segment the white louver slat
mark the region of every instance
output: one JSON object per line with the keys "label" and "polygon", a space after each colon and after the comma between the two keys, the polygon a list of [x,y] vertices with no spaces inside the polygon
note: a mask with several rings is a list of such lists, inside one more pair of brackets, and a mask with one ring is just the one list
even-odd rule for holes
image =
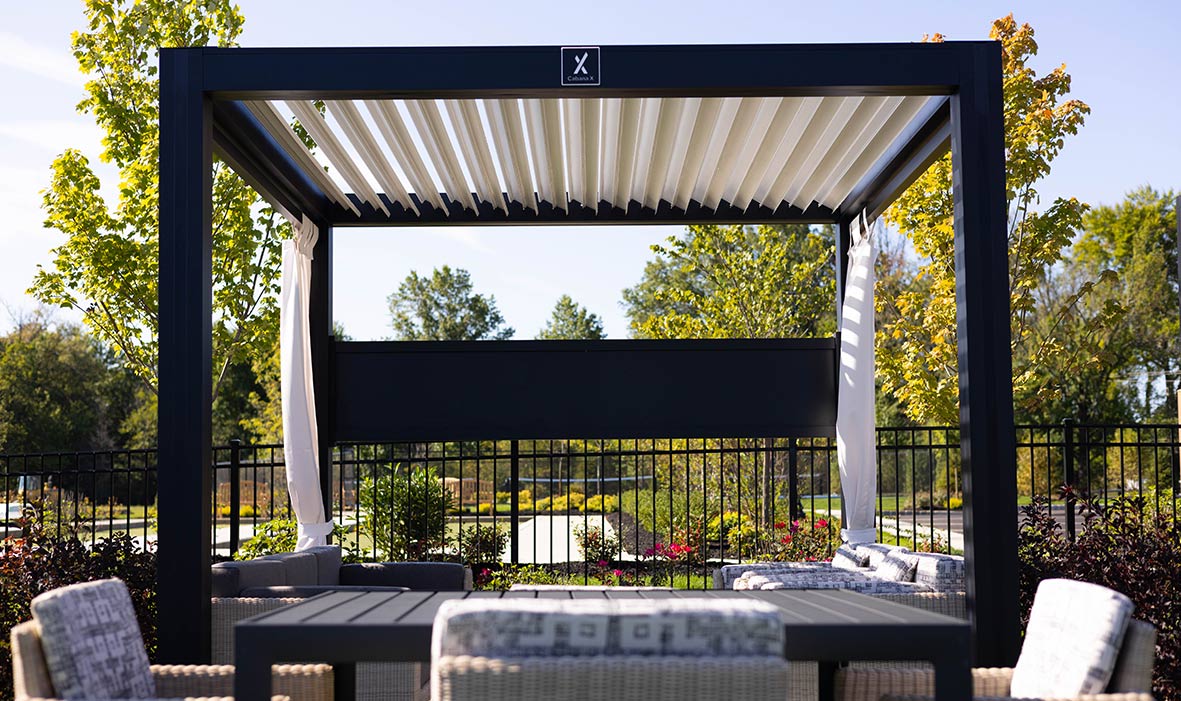
{"label": "white louver slat", "polygon": [[324,119],[309,101],[290,101],[289,108],[308,130],[335,174],[324,172],[271,102],[246,102],[261,125],[332,200],[360,214],[335,177],[347,184],[356,198],[386,212],[373,180],[388,200],[420,215],[416,202],[447,212],[446,199],[480,215],[479,201],[507,213],[509,201],[537,213],[542,200],[563,211],[574,201],[585,207],[626,209],[632,201],[652,211],[666,205],[686,211],[695,203],[708,210],[726,203],[741,211],[763,208],[774,211],[785,204],[804,210],[814,206],[835,210],[888,159],[945,98],[913,97],[802,97],[570,98],[566,99],[402,100],[402,110],[395,100],[329,101],[326,106],[333,119]]}
{"label": "white louver slat", "polygon": [[364,103],[395,159],[406,174],[414,193],[419,200],[445,211],[442,200],[439,195],[440,189],[433,180],[402,118],[392,101],[365,100]]}
{"label": "white louver slat", "polygon": [[408,100],[404,103],[431,160],[436,170],[444,182],[449,199],[473,210],[479,209],[467,184],[437,105],[432,100]]}
{"label": "white louver slat", "polygon": [[421,214],[381,150],[372,132],[364,122],[360,112],[351,101],[328,101],[325,106],[336,118],[338,123],[348,139],[385,192],[388,198],[419,214]]}
{"label": "white louver slat", "polygon": [[284,151],[296,161],[307,175],[336,203],[346,207],[359,215],[360,212],[355,205],[314,159],[304,144],[296,135],[287,122],[270,102],[260,101],[247,101],[246,106],[265,129],[275,137]]}
{"label": "white louver slat", "polygon": [[389,215],[389,211],[346,151],[334,132],[312,103],[299,101],[287,101],[288,107],[320,147],[326,157],[339,171],[344,180],[354,189],[354,193],[365,202]]}
{"label": "white louver slat", "polygon": [[519,103],[516,99],[486,100],[484,105],[491,129],[498,160],[507,182],[507,191],[510,199],[535,212],[537,208],[532,176],[530,172],[528,151],[525,132],[523,128]]}

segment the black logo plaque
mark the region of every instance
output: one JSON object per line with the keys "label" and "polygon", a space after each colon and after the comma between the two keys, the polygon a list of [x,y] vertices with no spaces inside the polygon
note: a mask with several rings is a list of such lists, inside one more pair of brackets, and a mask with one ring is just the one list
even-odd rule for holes
{"label": "black logo plaque", "polygon": [[561,86],[600,86],[600,47],[561,47],[561,61],[562,67]]}

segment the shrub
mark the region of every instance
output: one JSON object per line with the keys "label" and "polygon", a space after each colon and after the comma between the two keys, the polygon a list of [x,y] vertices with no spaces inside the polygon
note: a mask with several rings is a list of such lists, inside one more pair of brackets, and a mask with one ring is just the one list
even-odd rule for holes
{"label": "shrub", "polygon": [[478,524],[462,530],[459,545],[459,553],[462,560],[470,565],[498,562],[507,547],[509,539],[509,533],[499,529],[494,525],[482,525]]}
{"label": "shrub", "polygon": [[1135,616],[1156,626],[1158,633],[1153,693],[1164,701],[1181,701],[1181,541],[1175,525],[1167,515],[1158,512],[1140,496],[1117,499],[1105,506],[1080,498],[1079,509],[1084,518],[1084,526],[1072,544],[1049,512],[1046,498],[1037,498],[1023,508],[1018,544],[1020,603],[1024,626],[1039,582],[1048,578],[1068,578],[1095,583],[1121,592],[1131,598],[1135,606]]}
{"label": "shrub", "polygon": [[534,565],[507,565],[497,570],[486,568],[475,573],[475,582],[477,589],[486,590],[507,590],[514,584],[529,584],[572,585],[581,583],[581,576],[559,574],[549,569]]}
{"label": "shrub", "polygon": [[583,512],[600,513],[607,513],[615,511],[618,503],[617,497],[613,495],[595,495],[586,500],[582,507]]}
{"label": "shrub", "polygon": [[834,525],[822,517],[810,524],[798,521],[776,523],[772,534],[766,559],[775,561],[796,562],[818,561],[830,559],[833,552],[838,545],[839,535]]}
{"label": "shrub", "polygon": [[622,548],[620,538],[616,534],[606,535],[601,528],[592,526],[588,528],[579,525],[574,527],[574,535],[580,552],[586,562],[602,564],[613,562],[618,558]]}
{"label": "shrub", "polygon": [[[241,517],[254,517],[257,513],[255,507],[250,504],[244,504],[239,507],[238,514]],[[224,505],[219,508],[219,515],[224,518],[227,518],[231,516],[231,505]]]}
{"label": "shrub", "polygon": [[360,529],[372,537],[375,550],[386,560],[417,560],[428,559],[442,550],[446,542],[446,517],[454,506],[452,493],[438,477],[433,467],[412,469],[407,472],[400,469],[401,465],[387,466],[377,475],[364,478],[358,491],[359,501]]}
{"label": "shrub", "polygon": [[13,626],[30,618],[29,604],[34,597],[46,591],[70,584],[114,577],[123,580],[127,585],[149,656],[155,658],[157,637],[156,556],[152,545],[142,549],[131,536],[121,532],[99,540],[92,546],[85,545],[72,530],[59,536],[47,529],[39,509],[28,508],[21,521],[24,537],[0,540],[0,633],[0,699],[12,699],[13,688],[10,642],[10,631]]}
{"label": "shrub", "polygon": [[[241,544],[233,557],[238,560],[247,560],[262,556],[295,551],[298,539],[298,522],[287,519],[275,519],[258,525],[252,538]],[[332,542],[342,545],[342,557],[345,561],[354,562],[358,559],[353,553],[343,547],[347,530],[338,523],[333,522]]]}
{"label": "shrub", "polygon": [[579,510],[586,504],[586,498],[581,492],[572,492],[568,495],[562,495],[544,498],[535,503],[535,511],[565,512],[571,510]]}
{"label": "shrub", "polygon": [[492,514],[492,504],[488,502],[483,502],[478,505],[477,510],[478,514]]}

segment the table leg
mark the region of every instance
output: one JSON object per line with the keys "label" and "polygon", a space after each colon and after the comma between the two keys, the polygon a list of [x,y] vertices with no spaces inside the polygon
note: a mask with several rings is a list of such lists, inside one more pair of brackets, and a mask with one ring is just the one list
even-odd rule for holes
{"label": "table leg", "polygon": [[241,646],[239,637],[239,643],[235,655],[234,694],[236,701],[269,701],[271,697],[271,661],[262,651],[259,646]]}
{"label": "table leg", "polygon": [[935,701],[958,701],[972,698],[972,678],[970,664],[966,656],[956,656],[935,660]]}
{"label": "table leg", "polygon": [[818,697],[819,701],[834,701],[835,697],[835,675],[839,665],[837,662],[829,661],[818,661]]}
{"label": "table leg", "polygon": [[333,663],[334,689],[334,701],[353,701],[356,697],[355,689],[356,669],[356,663]]}

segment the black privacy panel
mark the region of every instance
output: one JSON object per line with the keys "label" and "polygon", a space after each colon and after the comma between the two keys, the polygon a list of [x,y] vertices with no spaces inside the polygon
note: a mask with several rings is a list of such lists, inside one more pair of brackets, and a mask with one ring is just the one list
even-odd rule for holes
{"label": "black privacy panel", "polygon": [[334,374],[323,389],[333,392],[333,440],[374,442],[529,438],[614,437],[832,436],[836,417],[836,356],[834,339],[770,339],[766,340],[379,342],[334,343]]}

